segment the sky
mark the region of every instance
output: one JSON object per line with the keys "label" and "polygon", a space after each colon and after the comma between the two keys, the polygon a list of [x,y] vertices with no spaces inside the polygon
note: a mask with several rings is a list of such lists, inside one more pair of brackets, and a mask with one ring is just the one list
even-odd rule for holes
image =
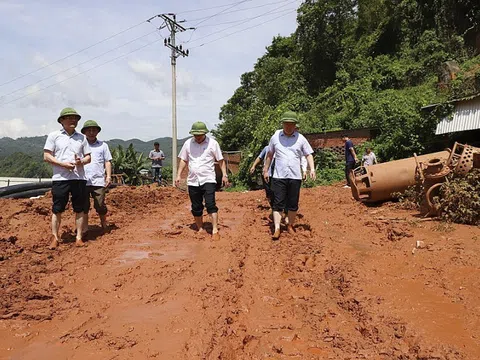
{"label": "sky", "polygon": [[177,43],[189,50],[189,56],[177,58],[177,138],[186,138],[193,121],[204,121],[211,130],[217,123],[221,106],[231,97],[240,84],[240,75],[252,70],[256,60],[264,54],[273,37],[279,35],[288,36],[296,29],[296,11],[301,0],[227,0],[129,1],[122,0],[91,1],[20,1],[0,0],[0,107],[0,137],[40,136],[59,129],[57,119],[62,107],[73,106],[82,116],[79,127],[88,119],[96,120],[102,127],[101,138],[105,140],[116,138],[149,140],[172,135],[172,79],[169,49],[163,45],[163,38],[170,36],[167,28],[157,29],[163,25],[163,20],[157,16],[149,22],[145,21],[158,14],[175,13],[182,26],[197,28],[177,34]]}

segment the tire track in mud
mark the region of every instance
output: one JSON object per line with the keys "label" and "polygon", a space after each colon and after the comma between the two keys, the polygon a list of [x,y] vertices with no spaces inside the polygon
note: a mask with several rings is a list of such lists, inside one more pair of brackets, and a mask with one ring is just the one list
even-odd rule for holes
{"label": "tire track in mud", "polygon": [[[206,358],[231,359],[284,358],[299,357],[309,359],[327,358],[386,359],[465,359],[458,351],[447,346],[429,346],[403,321],[392,316],[377,316],[375,305],[383,300],[380,296],[364,295],[353,261],[348,255],[342,256],[341,246],[336,247],[335,238],[342,232],[338,229],[329,230],[309,214],[302,215],[300,211],[295,237],[283,233],[279,242],[271,242],[270,237],[268,215],[265,204],[258,204],[259,199],[244,204],[248,209],[242,224],[252,229],[249,238],[237,237],[232,239],[232,251],[235,255],[229,290],[221,320],[223,324],[213,339],[212,351],[208,353]],[[261,233],[253,229],[262,229]]]}
{"label": "tire track in mud", "polygon": [[[381,226],[369,217],[369,210],[341,196],[341,192],[331,188],[317,189],[303,192],[295,237],[283,232],[280,241],[272,242],[268,205],[261,192],[239,193],[218,193],[221,241],[213,242],[209,236],[194,233],[187,194],[139,188],[122,190],[115,198],[118,208],[131,210],[112,217],[119,228],[99,238],[85,249],[65,248],[49,262],[37,254],[45,272],[35,279],[38,289],[54,283],[56,296],[52,300],[41,296],[44,292],[33,292],[31,303],[46,307],[52,315],[49,321],[0,320],[0,328],[6,336],[0,343],[13,348],[11,359],[91,358],[108,359],[138,358],[145,359],[325,359],[467,360],[466,352],[439,345],[425,329],[405,314],[405,309],[418,304],[411,289],[397,289],[413,296],[403,305],[394,295],[382,292],[382,285],[395,290],[396,280],[404,288],[409,280],[423,277],[437,287],[442,287],[443,300],[466,298],[465,311],[475,306],[475,275],[465,278],[472,289],[461,295],[451,269],[462,271],[461,266],[475,269],[475,247],[459,241],[443,243],[444,248],[436,244],[422,256],[432,256],[416,268],[404,254],[408,235],[416,232],[408,227]],[[395,274],[396,269],[416,270],[414,274]],[[476,316],[467,325],[473,330]],[[438,257],[440,252],[449,251],[449,256]],[[398,261],[393,270],[388,267],[392,261]],[[463,341],[467,331],[460,328]],[[448,324],[448,314],[441,319]]]}

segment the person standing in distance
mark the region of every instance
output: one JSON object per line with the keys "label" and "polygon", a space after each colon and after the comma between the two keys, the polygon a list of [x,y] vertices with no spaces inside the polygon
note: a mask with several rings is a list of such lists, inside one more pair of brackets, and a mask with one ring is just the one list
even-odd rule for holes
{"label": "person standing in distance", "polygon": [[60,238],[59,231],[61,223],[62,215],[71,196],[73,210],[76,214],[76,246],[83,246],[82,235],[84,215],[83,214],[86,195],[86,178],[83,166],[91,162],[91,151],[85,136],[77,132],[75,129],[81,117],[73,108],[64,108],[61,112],[57,120],[62,125],[62,129],[49,134],[44,147],[44,160],[52,165],[53,170],[52,183],[52,194],[53,200],[52,213],[52,231],[53,239],[49,247],[51,249],[57,248],[60,242]]}
{"label": "person standing in distance", "polygon": [[310,169],[310,176],[314,181],[316,177],[313,155],[313,150],[305,137],[296,131],[296,124],[298,120],[297,114],[292,111],[286,111],[281,118],[283,130],[277,130],[270,140],[267,158],[263,170],[265,180],[269,182],[269,168],[273,157],[275,157],[275,165],[272,177],[272,190],[274,195],[273,208],[273,214],[275,230],[272,239],[277,241],[280,236],[280,231],[281,215],[282,211],[287,210],[288,222],[287,229],[290,234],[294,233],[294,225],[298,208],[299,199],[302,177],[301,161],[302,157],[306,157],[308,165]]}
{"label": "person standing in distance", "polygon": [[107,225],[106,219],[107,209],[105,202],[106,187],[107,189],[111,182],[112,163],[111,163],[112,157],[108,145],[104,142],[97,139],[98,134],[102,129],[95,120],[89,120],[84,123],[81,131],[86,137],[91,150],[91,163],[85,166],[85,172],[87,179],[87,195],[85,201],[84,214],[84,235],[88,230],[88,215],[90,207],[90,196],[94,201],[94,207],[100,218],[102,230],[105,232]]}
{"label": "person standing in distance", "polygon": [[150,151],[149,155],[149,159],[153,160],[152,161],[152,169],[153,181],[157,180],[158,185],[162,184],[161,183],[162,177],[161,169],[162,170],[163,161],[165,158],[165,156],[162,150],[160,150],[159,143],[155,141],[154,145],[154,149]]}
{"label": "person standing in distance", "polygon": [[191,211],[194,218],[198,232],[203,232],[203,211],[205,206],[212,221],[212,240],[219,240],[220,236],[218,232],[218,210],[215,199],[216,182],[215,167],[214,163],[218,160],[222,173],[222,183],[225,187],[228,183],[228,178],[226,170],[226,165],[218,142],[214,139],[206,136],[209,131],[203,122],[194,122],[189,133],[194,136],[185,142],[179,154],[179,162],[177,176],[175,183],[177,187],[181,180],[181,174],[188,163],[188,177],[187,179],[188,191],[191,202]]}
{"label": "person standing in distance", "polygon": [[344,148],[345,156],[345,170],[346,184],[343,188],[349,188],[351,184],[350,185],[350,180],[349,176],[350,172],[351,171],[355,168],[355,164],[359,161],[358,160],[354,147],[352,140],[349,139],[348,135],[344,134],[342,138],[345,144],[345,150]]}
{"label": "person standing in distance", "polygon": [[364,156],[363,155],[362,160],[364,167],[369,166],[377,164],[377,161],[375,153],[370,149],[372,148],[366,148],[366,152]]}

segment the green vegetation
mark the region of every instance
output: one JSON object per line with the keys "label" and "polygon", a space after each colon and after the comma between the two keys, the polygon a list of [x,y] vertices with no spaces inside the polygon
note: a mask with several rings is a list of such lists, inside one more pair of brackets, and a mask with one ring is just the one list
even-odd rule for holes
{"label": "green vegetation", "polygon": [[51,166],[46,163],[40,158],[27,155],[23,153],[18,152],[0,160],[0,174],[13,177],[36,178],[48,178],[52,176],[52,171]]}
{"label": "green vegetation", "polygon": [[[41,136],[37,137],[28,137],[13,139],[6,137],[0,139],[0,176],[25,177],[35,177],[39,176],[46,177],[51,177],[51,166],[43,163],[43,147],[46,140],[46,136]],[[171,138],[159,138],[146,142],[136,139],[126,140],[114,139],[107,141],[111,150],[120,146],[127,149],[131,143],[137,152],[142,153],[144,158],[148,158],[148,154],[153,148],[153,142],[158,141],[162,150],[165,154],[166,158],[164,162],[166,169],[163,170],[168,177],[168,168],[171,172],[171,162],[172,150]],[[179,150],[186,139],[179,139],[178,144]],[[147,169],[151,168],[148,164]]]}
{"label": "green vegetation", "polygon": [[[252,161],[278,127],[281,113],[287,109],[295,110],[301,114],[301,132],[309,133],[327,130],[375,127],[381,133],[372,145],[378,157],[385,161],[406,157],[435,150],[434,130],[440,115],[448,114],[452,106],[441,106],[431,113],[420,110],[423,106],[434,103],[444,103],[451,99],[480,92],[480,56],[475,57],[476,38],[480,31],[480,3],[476,0],[465,0],[454,2],[446,0],[395,0],[305,0],[298,10],[298,27],[292,35],[287,37],[275,37],[253,69],[241,76],[241,85],[221,109],[220,115],[221,123],[213,132],[224,150],[244,150],[246,154],[240,168],[239,183],[250,184],[252,180],[248,173]],[[460,71],[453,82],[440,83],[442,64],[453,59],[460,65]],[[329,167],[319,167],[319,179],[316,183],[326,183],[343,175],[337,165]]]}
{"label": "green vegetation", "polygon": [[145,158],[143,153],[136,152],[132,144],[130,144],[126,150],[120,145],[116,148],[111,150],[112,158],[112,172],[115,174],[125,174],[125,183],[133,185],[141,185],[140,176],[140,170],[145,169],[149,169],[151,161],[147,158]]}
{"label": "green vegetation", "polygon": [[441,216],[444,220],[459,223],[473,225],[480,225],[480,170],[474,169],[464,176],[450,176],[449,181],[444,183],[440,189],[439,197],[436,199]]}

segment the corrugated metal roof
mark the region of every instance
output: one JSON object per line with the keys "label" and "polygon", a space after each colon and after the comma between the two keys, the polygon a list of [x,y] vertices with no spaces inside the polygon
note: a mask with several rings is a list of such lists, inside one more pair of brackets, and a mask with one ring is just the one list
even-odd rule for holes
{"label": "corrugated metal roof", "polygon": [[476,97],[471,100],[456,102],[453,114],[453,119],[448,118],[444,118],[437,126],[435,134],[437,135],[455,132],[480,129],[480,97]]}

